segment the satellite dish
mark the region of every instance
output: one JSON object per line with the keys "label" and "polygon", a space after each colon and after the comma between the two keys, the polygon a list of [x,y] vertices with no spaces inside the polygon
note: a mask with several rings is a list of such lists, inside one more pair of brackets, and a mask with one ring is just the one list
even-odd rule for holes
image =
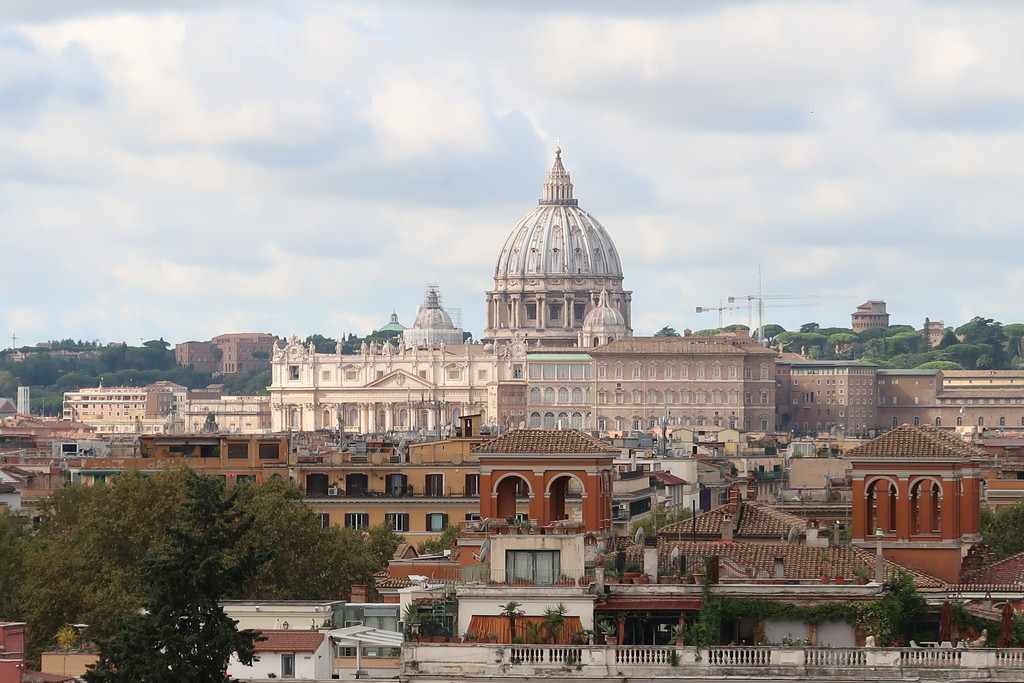
{"label": "satellite dish", "polygon": [[790,527],[787,537],[787,544],[794,544],[797,542],[799,533],[796,527]]}
{"label": "satellite dish", "polygon": [[490,539],[488,538],[483,541],[480,548],[479,559],[482,563],[486,560],[489,555],[490,547]]}
{"label": "satellite dish", "polygon": [[643,544],[645,541],[645,532],[642,526],[638,528],[634,538],[635,543],[639,544]]}
{"label": "satellite dish", "polygon": [[677,564],[679,560],[680,555],[680,551],[678,546],[674,546],[670,555],[670,559],[673,565]]}

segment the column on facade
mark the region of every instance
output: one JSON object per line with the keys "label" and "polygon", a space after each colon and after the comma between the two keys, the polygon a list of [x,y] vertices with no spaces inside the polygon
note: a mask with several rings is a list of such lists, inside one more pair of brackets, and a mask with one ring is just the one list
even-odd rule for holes
{"label": "column on facade", "polygon": [[896,533],[897,539],[904,540],[908,539],[913,531],[910,527],[912,516],[909,486],[909,481],[900,478],[897,483],[896,518]]}
{"label": "column on facade", "polygon": [[[890,510],[890,483],[886,480],[877,480],[874,486],[874,494],[876,511],[875,526],[882,529],[886,533],[891,533],[889,520],[891,519]],[[875,530],[867,530],[866,533],[871,536]]]}
{"label": "column on facade", "polygon": [[545,310],[546,302],[543,295],[538,295],[536,298],[536,328],[541,329],[546,327],[545,321],[546,319]]}
{"label": "column on facade", "polygon": [[390,402],[384,404],[386,409],[385,414],[385,427],[386,431],[391,431],[394,426],[394,404]]}

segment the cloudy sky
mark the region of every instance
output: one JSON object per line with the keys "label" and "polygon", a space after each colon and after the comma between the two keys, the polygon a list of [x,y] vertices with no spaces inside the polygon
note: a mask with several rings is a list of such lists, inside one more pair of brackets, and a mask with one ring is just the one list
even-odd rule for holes
{"label": "cloudy sky", "polygon": [[[759,291],[776,297],[814,295],[827,299],[774,299],[765,319],[791,329],[807,321],[847,327],[851,310],[866,299],[885,299],[894,323],[921,325],[926,316],[956,326],[979,314],[1007,323],[1024,321],[1024,191],[1024,2],[784,1],[686,2],[389,0],[385,2],[229,0],[4,0],[0,5],[0,223],[4,248],[0,347],[66,337],[130,342],[159,337],[175,343],[240,330],[288,335],[366,333],[384,324],[393,309],[408,324],[428,282],[440,284],[447,307],[461,309],[464,327],[479,337],[495,260],[507,232],[536,204],[558,138],[581,205],[603,223],[620,250],[637,333],[718,326],[717,314],[693,310]],[[725,322],[747,322],[743,309],[725,312]]]}

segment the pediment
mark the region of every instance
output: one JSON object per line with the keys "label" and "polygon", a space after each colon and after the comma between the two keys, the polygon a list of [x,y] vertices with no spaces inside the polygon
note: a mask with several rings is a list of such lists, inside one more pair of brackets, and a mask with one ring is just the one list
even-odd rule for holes
{"label": "pediment", "polygon": [[417,389],[428,389],[433,388],[433,385],[427,381],[419,377],[402,370],[395,370],[388,374],[367,384],[366,388],[384,388]]}

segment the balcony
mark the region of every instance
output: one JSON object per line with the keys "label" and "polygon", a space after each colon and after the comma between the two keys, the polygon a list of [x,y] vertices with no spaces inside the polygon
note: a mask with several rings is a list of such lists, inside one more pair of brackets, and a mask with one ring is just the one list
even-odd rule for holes
{"label": "balcony", "polygon": [[720,679],[733,677],[758,680],[824,678],[861,681],[926,680],[942,681],[977,680],[1024,681],[1024,649],[758,647],[608,646],[448,644],[406,643],[402,652],[402,679],[445,677],[556,678],[627,678]]}

